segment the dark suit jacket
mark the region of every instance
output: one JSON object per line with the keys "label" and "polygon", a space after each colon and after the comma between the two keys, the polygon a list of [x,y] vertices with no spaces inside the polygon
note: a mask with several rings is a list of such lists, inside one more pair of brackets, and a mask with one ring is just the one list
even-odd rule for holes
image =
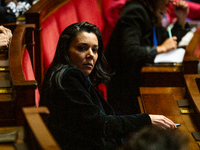
{"label": "dark suit jacket", "polygon": [[15,22],[16,20],[16,16],[15,15],[10,8],[5,6],[4,4],[4,0],[0,0],[0,23],[6,23]]}
{"label": "dark suit jacket", "polygon": [[50,129],[52,133],[56,139],[63,149],[70,150],[109,150],[115,150],[121,143],[121,139],[133,131],[135,131],[143,126],[151,124],[150,117],[146,114],[142,114],[126,116],[115,116],[112,108],[95,89],[88,78],[79,70],[74,68],[69,68],[65,73],[62,80],[62,85],[64,88],[64,90],[58,89],[54,83],[52,88],[48,89],[48,95],[43,95],[41,101],[47,98],[48,102],[47,105],[50,110],[51,117],[49,121]]}
{"label": "dark suit jacket", "polygon": [[[108,102],[118,111],[124,111],[121,109],[127,110],[128,106],[132,107],[134,98],[136,102],[138,94],[139,96],[140,76],[141,68],[147,63],[153,63],[154,59],[157,54],[156,48],[153,44],[153,25],[150,15],[149,17],[150,11],[141,4],[139,0],[133,0],[127,4],[122,13],[115,27],[107,45],[104,53],[108,61],[110,66],[116,73],[107,86],[108,86]],[[176,23],[172,31],[172,35],[176,35],[178,38],[179,42],[184,34],[185,35],[190,28],[188,24],[187,24],[185,29],[182,29],[181,26]],[[156,29],[158,45],[160,45],[169,35],[165,28],[160,27]]]}
{"label": "dark suit jacket", "polygon": [[[5,5],[5,0],[0,0],[0,23],[9,23],[16,22],[16,18],[17,19],[12,9],[11,9]],[[27,3],[31,2],[30,4],[32,4],[32,3],[31,0],[17,0],[18,2],[22,1],[20,2],[27,2]]]}

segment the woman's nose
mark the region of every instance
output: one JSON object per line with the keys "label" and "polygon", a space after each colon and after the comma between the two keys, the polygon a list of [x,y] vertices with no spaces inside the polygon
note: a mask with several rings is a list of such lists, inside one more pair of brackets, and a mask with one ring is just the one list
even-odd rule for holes
{"label": "woman's nose", "polygon": [[88,57],[93,57],[94,55],[92,48],[89,48],[87,54]]}

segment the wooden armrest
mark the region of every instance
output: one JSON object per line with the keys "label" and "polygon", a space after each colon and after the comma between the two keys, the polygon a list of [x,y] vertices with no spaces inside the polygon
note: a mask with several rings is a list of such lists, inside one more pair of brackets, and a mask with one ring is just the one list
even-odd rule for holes
{"label": "wooden armrest", "polygon": [[18,25],[14,31],[10,47],[9,52],[9,56],[10,72],[11,76],[14,86],[33,86],[35,89],[37,85],[37,82],[35,81],[26,81],[24,77],[22,66],[22,53],[24,50],[26,46],[26,43],[24,43],[25,39],[25,37],[26,29],[30,28],[34,29],[35,27],[35,25],[31,24],[26,24],[22,25]]}
{"label": "wooden armrest", "polygon": [[[16,101],[16,114],[17,118],[16,119],[18,125],[23,125],[25,120],[23,113],[21,108],[27,106],[35,106],[35,90],[37,87],[37,81],[32,78],[34,80],[30,80],[26,78],[25,79],[25,75],[22,64],[23,60],[23,56],[25,49],[31,54],[31,51],[35,49],[31,49],[34,47],[34,43],[30,43],[30,42],[34,42],[32,38],[30,37],[32,37],[34,33],[33,33],[35,26],[34,24],[19,24],[21,25],[17,25],[13,33],[13,35],[8,53],[9,53],[9,62],[10,74],[12,82],[15,101]],[[34,70],[33,66],[30,62],[29,66],[31,71]],[[30,59],[31,57],[31,55],[30,54]],[[34,73],[33,76],[34,78]]]}
{"label": "wooden armrest", "polygon": [[44,122],[40,114],[41,113],[49,114],[49,110],[45,107],[37,107],[39,108],[33,107],[23,107],[22,109],[28,124],[33,134],[41,148],[41,149],[46,150],[61,150],[61,149],[48,129],[48,128]]}
{"label": "wooden armrest", "polygon": [[[194,34],[193,37],[189,43],[186,47],[186,51],[190,57],[191,56],[194,57],[195,50],[197,46],[200,42],[200,31],[198,28],[197,30]],[[199,55],[195,57],[195,58],[199,58]]]}

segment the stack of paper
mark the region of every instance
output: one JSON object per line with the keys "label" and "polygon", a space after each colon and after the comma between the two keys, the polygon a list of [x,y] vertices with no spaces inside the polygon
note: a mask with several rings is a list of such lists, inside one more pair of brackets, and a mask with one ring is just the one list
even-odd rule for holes
{"label": "stack of paper", "polygon": [[162,53],[157,55],[154,60],[154,63],[182,63],[184,58],[185,53],[185,49],[181,48],[177,48],[176,50],[172,50],[172,51],[166,53]]}

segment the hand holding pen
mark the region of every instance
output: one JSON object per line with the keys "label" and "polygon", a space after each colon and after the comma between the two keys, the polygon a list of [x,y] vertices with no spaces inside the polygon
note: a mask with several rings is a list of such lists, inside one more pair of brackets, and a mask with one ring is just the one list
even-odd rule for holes
{"label": "hand holding pen", "polygon": [[169,26],[168,28],[167,31],[168,29],[169,38],[166,39],[161,45],[157,46],[157,50],[158,54],[160,53],[164,53],[177,49],[177,37],[176,36],[172,36],[171,29]]}

